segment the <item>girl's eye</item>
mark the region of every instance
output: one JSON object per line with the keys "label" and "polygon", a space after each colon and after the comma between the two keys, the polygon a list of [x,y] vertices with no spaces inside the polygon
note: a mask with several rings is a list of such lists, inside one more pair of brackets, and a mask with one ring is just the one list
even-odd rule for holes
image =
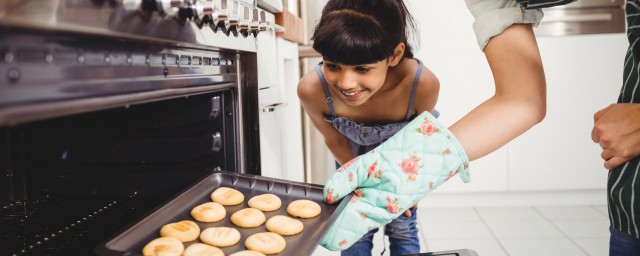
{"label": "girl's eye", "polygon": [[361,67],[356,67],[355,70],[360,73],[365,73],[369,71],[370,70],[369,68]]}
{"label": "girl's eye", "polygon": [[338,65],[328,63],[324,65],[326,66],[326,67],[331,70],[337,70],[339,68]]}

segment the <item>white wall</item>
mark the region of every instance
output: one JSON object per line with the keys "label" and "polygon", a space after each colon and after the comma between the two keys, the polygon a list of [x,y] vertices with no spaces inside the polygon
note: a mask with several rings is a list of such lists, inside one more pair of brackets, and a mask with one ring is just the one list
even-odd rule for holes
{"label": "white wall", "polygon": [[[586,35],[563,37],[537,37],[547,77],[548,103],[547,115],[544,121],[496,152],[471,163],[472,183],[463,185],[458,179],[438,189],[435,193],[490,191],[498,192],[505,191],[599,190],[605,188],[607,171],[603,169],[598,148],[590,139],[593,112],[615,102],[622,80],[623,59],[627,43],[624,34]],[[464,1],[436,0],[425,1],[417,0],[407,0],[407,5],[420,27],[421,48],[415,54],[428,65],[440,79],[441,93],[437,108],[443,115],[439,118],[446,124],[451,124],[493,93],[493,79],[484,56],[477,46],[472,28],[473,18],[464,5]]]}

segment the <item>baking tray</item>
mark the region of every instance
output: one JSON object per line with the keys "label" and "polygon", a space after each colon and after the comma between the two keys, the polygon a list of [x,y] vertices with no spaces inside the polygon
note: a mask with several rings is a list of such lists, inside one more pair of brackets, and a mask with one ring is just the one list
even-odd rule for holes
{"label": "baking tray", "polygon": [[[150,241],[160,236],[159,231],[162,226],[166,224],[183,220],[192,220],[200,226],[201,231],[207,228],[223,226],[233,227],[239,230],[241,234],[241,240],[235,245],[221,248],[226,255],[245,249],[244,242],[246,238],[253,234],[266,231],[265,224],[255,228],[243,228],[233,225],[230,221],[230,215],[241,209],[248,207],[247,202],[251,197],[266,193],[276,194],[282,201],[282,207],[278,210],[265,213],[267,220],[271,217],[277,215],[289,216],[286,211],[288,204],[296,199],[305,199],[317,202],[322,208],[320,216],[308,219],[300,219],[304,225],[303,233],[291,236],[283,236],[286,241],[286,247],[284,251],[275,255],[311,255],[328,229],[348,202],[351,194],[338,203],[329,205],[323,201],[323,186],[252,175],[227,172],[215,172],[185,190],[172,199],[114,237],[95,248],[95,253],[104,256],[126,255],[130,256],[142,254],[142,248]],[[244,194],[245,199],[242,204],[234,206],[225,206],[227,214],[224,220],[212,223],[204,223],[196,221],[190,215],[191,209],[200,204],[211,201],[210,194],[217,188],[222,186],[236,189]],[[184,243],[185,247],[200,240],[192,242]]]}

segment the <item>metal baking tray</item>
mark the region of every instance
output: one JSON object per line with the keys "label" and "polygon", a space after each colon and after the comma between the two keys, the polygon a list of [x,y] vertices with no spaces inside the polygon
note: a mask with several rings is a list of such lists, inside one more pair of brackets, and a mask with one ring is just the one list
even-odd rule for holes
{"label": "metal baking tray", "polygon": [[[322,208],[320,216],[308,219],[300,219],[304,225],[303,233],[291,236],[283,236],[286,241],[286,250],[276,255],[311,255],[328,229],[348,202],[351,194],[340,202],[331,205],[324,202],[323,197],[323,186],[252,175],[227,172],[215,172],[190,187],[148,215],[104,243],[99,245],[95,249],[95,253],[102,256],[123,255],[141,255],[143,247],[152,240],[160,236],[159,231],[162,226],[166,224],[183,220],[191,220],[197,223],[201,230],[211,227],[227,226],[237,228],[241,234],[241,240],[235,245],[221,248],[226,255],[245,249],[244,242],[247,237],[258,232],[266,232],[265,224],[255,228],[243,228],[233,225],[230,221],[230,215],[241,209],[248,207],[247,202],[251,197],[266,193],[276,194],[282,201],[282,207],[278,210],[270,212],[265,212],[267,219],[276,215],[288,215],[286,209],[289,203],[298,199],[306,199],[317,202]],[[212,223],[204,223],[196,221],[190,215],[191,209],[200,204],[211,201],[210,196],[215,189],[222,186],[236,189],[244,194],[245,199],[242,204],[235,206],[225,206],[227,214],[224,220]],[[184,243],[185,248],[191,244],[200,241]]]}

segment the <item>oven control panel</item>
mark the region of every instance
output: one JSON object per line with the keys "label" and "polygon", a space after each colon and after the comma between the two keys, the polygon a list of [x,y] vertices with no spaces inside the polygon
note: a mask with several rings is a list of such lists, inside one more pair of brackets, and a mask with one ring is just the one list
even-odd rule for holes
{"label": "oven control panel", "polygon": [[258,1],[232,0],[100,0],[86,1],[64,0],[54,1],[25,0],[3,3],[5,11],[0,13],[0,27],[75,32],[85,34],[94,34],[112,37],[120,37],[160,41],[188,46],[246,51],[255,52],[257,48],[256,38],[260,32],[268,30],[283,31],[282,27],[275,24],[272,14],[258,7]]}

